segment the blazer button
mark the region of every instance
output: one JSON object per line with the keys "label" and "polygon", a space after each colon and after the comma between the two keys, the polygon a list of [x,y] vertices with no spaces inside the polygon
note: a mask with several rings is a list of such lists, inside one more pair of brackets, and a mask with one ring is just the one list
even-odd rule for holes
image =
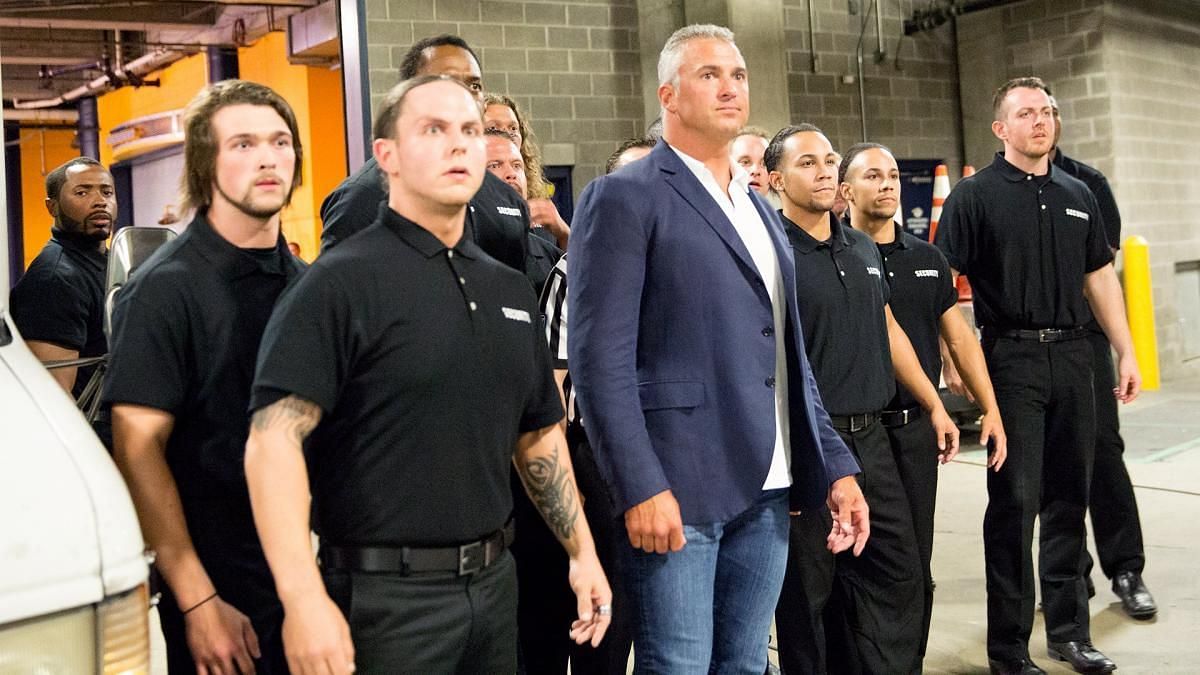
{"label": "blazer button", "polygon": [[762,329],[762,335],[766,337],[771,337],[774,333],[773,327],[769,326]]}
{"label": "blazer button", "polygon": [[774,388],[776,381],[775,376],[771,376],[765,379],[765,385],[770,388]]}

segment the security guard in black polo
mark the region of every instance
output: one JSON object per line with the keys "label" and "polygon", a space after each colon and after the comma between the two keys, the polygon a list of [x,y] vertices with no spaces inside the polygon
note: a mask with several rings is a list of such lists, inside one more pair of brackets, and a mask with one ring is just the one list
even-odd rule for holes
{"label": "security guard in black polo", "polygon": [[[1006,439],[978,340],[957,307],[957,295],[947,261],[936,247],[902,230],[894,220],[900,201],[900,172],[894,156],[885,146],[875,143],[859,143],[848,149],[839,169],[841,190],[848,204],[850,226],[871,236],[880,251],[890,291],[889,304],[897,321],[911,341],[924,372],[931,382],[938,381],[943,361],[938,339],[944,337],[952,357],[963,364],[963,371],[982,410],[980,442],[991,447],[988,465],[998,470],[1006,455]],[[920,654],[923,658],[928,639],[933,597],[931,569],[938,468],[936,434],[915,397],[901,385],[883,413],[883,421],[912,513],[924,580],[924,607]]]}
{"label": "security guard in black polo", "polygon": [[823,508],[793,516],[787,572],[776,615],[782,669],[791,673],[919,673],[922,593],[919,555],[910,506],[879,414],[894,396],[897,375],[916,392],[931,414],[948,458],[957,450],[957,433],[911,347],[887,310],[888,289],[879,252],[869,236],[842,225],[830,214],[837,188],[837,157],[827,138],[812,124],[781,129],[764,156],[772,187],[782,199],[782,219],[795,253],[798,303],[805,343],[823,401],[836,428],[863,468],[860,480],[872,513],[871,538],[859,559],[843,553],[836,559],[824,548],[831,521]]}
{"label": "security guard in black polo", "polygon": [[[511,268],[526,271],[530,245],[529,212],[527,202],[502,180],[488,174],[469,205],[468,224],[474,240],[485,252]],[[387,182],[373,156],[332,191],[321,204],[320,213],[323,224],[321,239],[322,253],[370,225],[379,213],[379,208],[387,202]],[[483,87],[478,59],[465,41],[453,34],[421,39],[410,47],[401,66],[400,79],[405,80],[420,75],[446,75],[458,78],[482,101]],[[535,292],[540,290],[547,274],[534,265],[534,276],[540,275],[540,283],[535,283]]]}
{"label": "security guard in black polo", "polygon": [[[1114,369],[1109,341],[1095,320],[1087,324],[1089,341],[1093,351],[1094,387],[1096,399],[1097,433],[1093,476],[1090,488],[1089,508],[1097,552],[1103,573],[1112,581],[1112,588],[1121,600],[1123,608],[1132,618],[1147,619],[1156,615],[1157,605],[1141,578],[1146,560],[1140,519],[1132,484],[1123,458],[1124,442],[1120,432],[1116,400],[1108,394],[1115,388]],[[1055,146],[1051,153],[1054,166],[1083,182],[1095,196],[1102,215],[1109,247],[1115,252],[1121,245],[1121,216],[1112,191],[1106,178],[1099,170],[1067,156],[1057,144],[1061,134],[1061,122],[1057,105],[1051,96],[1055,119]],[[1095,590],[1091,584],[1092,558],[1085,546],[1083,572],[1091,596]]]}
{"label": "security guard in black polo", "polygon": [[280,213],[300,180],[301,148],[294,113],[278,94],[259,84],[229,79],[200,91],[185,110],[185,200],[197,213],[187,229],[144,264],[118,294],[113,319],[113,339],[105,399],[113,404],[115,458],[130,489],[148,546],[158,554],[154,565],[164,582],[159,608],[170,674],[249,672],[252,666],[259,673],[287,673],[281,638],[282,609],[254,524],[242,463],[248,424],[247,406],[259,341],[278,295],[302,272],[303,263],[290,253],[280,232]]}
{"label": "security guard in black polo", "polygon": [[1008,436],[1009,455],[1001,471],[988,474],[989,503],[983,524],[988,593],[988,653],[993,673],[1041,673],[1027,653],[1034,612],[1034,579],[1031,551],[1034,519],[1041,513],[1040,565],[1041,589],[1050,658],[1066,661],[1078,672],[1109,672],[1116,666],[1091,645],[1086,591],[1080,568],[1095,432],[1092,356],[1084,326],[1094,313],[1119,355],[1118,397],[1127,402],[1137,396],[1140,383],[1120,291],[1095,198],[1082,183],[1055,168],[1047,159],[1053,142],[1054,122],[1045,84],[1037,78],[1019,78],[1002,85],[994,98],[993,132],[1005,145],[990,167],[959,183],[946,201],[936,242],[956,272],[970,275],[985,354]]}
{"label": "security guard in black polo", "polygon": [[[502,673],[516,670],[516,579],[511,555],[509,467],[515,463],[530,497],[569,554],[579,619],[560,628],[579,642],[600,642],[614,607],[581,507],[560,422],[562,414],[534,296],[521,275],[500,265],[463,234],[466,208],[486,172],[481,108],[466,87],[451,77],[423,76],[399,84],[383,101],[375,123],[375,156],[389,180],[389,199],[376,223],[323,256],[281,302],[265,333],[255,379],[246,466],[255,515],[285,608],[284,639],[292,672],[435,673]],[[310,485],[322,570],[314,564],[308,531]]]}
{"label": "security guard in black polo", "polygon": [[[108,241],[117,213],[117,205],[112,175],[99,163],[90,157],[77,157],[48,172],[45,180],[47,209],[54,220],[50,239],[11,291],[9,311],[32,353],[43,362],[103,356],[108,352],[103,326]],[[97,366],[76,367],[56,367],[49,372],[76,400],[81,396]],[[111,433],[108,411],[105,407],[93,426],[106,446],[111,448]]]}

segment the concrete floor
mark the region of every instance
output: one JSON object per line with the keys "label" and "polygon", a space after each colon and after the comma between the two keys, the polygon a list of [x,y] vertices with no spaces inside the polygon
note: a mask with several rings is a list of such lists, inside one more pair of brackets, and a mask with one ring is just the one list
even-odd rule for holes
{"label": "concrete floor", "polygon": [[[1200,658],[1192,649],[1200,648],[1200,489],[1200,378],[1166,383],[1160,391],[1144,393],[1136,402],[1121,409],[1122,429],[1127,446],[1126,456],[1141,514],[1147,555],[1146,583],[1158,601],[1159,615],[1151,621],[1135,621],[1125,616],[1098,567],[1093,576],[1098,592],[1091,605],[1093,643],[1117,663],[1123,675],[1194,675],[1200,672]],[[966,448],[954,462],[941,468],[933,571],[937,584],[931,637],[924,671],[930,675],[984,675],[988,674],[985,646],[986,625],[982,522],[987,496],[983,449],[976,445]],[[1038,613],[1029,650],[1035,661],[1050,673],[1073,672],[1046,657],[1044,627]],[[152,623],[153,673],[165,673],[161,636]]]}
{"label": "concrete floor", "polygon": [[[1168,383],[1160,391],[1147,393],[1121,410],[1127,464],[1135,489],[1143,526],[1147,563],[1144,579],[1160,605],[1157,617],[1144,623],[1127,618],[1097,564],[1093,577],[1098,592],[1091,604],[1092,638],[1097,647],[1118,664],[1120,673],[1154,675],[1200,673],[1200,659],[1192,650],[1200,646],[1200,458],[1200,380]],[[987,500],[983,449],[975,446],[941,469],[933,572],[937,587],[926,674],[987,674],[985,647],[986,622],[982,532],[982,519]],[[1044,626],[1038,614],[1029,650],[1035,661],[1050,673],[1073,672],[1046,657]]]}

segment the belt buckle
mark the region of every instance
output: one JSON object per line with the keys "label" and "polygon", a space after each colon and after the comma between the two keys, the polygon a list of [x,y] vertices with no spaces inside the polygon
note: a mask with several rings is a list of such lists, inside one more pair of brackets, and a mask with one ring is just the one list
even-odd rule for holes
{"label": "belt buckle", "polygon": [[850,429],[851,433],[864,429],[866,426],[867,416],[866,414],[850,415]]}
{"label": "belt buckle", "polygon": [[485,558],[484,545],[481,540],[459,547],[458,575],[463,576],[477,572],[485,566]]}
{"label": "belt buckle", "polygon": [[900,427],[908,424],[910,420],[910,415],[912,412],[912,408],[906,408],[901,411],[900,416]]}
{"label": "belt buckle", "polygon": [[1056,341],[1060,332],[1058,329],[1038,329],[1038,342],[1044,343]]}

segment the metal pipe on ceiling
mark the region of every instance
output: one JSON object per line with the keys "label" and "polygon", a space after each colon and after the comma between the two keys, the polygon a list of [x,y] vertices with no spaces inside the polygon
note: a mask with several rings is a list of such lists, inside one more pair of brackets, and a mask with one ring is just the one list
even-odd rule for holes
{"label": "metal pipe on ceiling", "polygon": [[912,16],[903,22],[904,35],[910,35],[939,27],[954,17],[972,12],[994,8],[1016,3],[1025,0],[948,0],[943,4],[925,9],[914,10]]}
{"label": "metal pipe on ceiling", "polygon": [[807,5],[807,13],[809,37],[810,57],[811,72],[817,73],[819,69],[819,65],[818,56],[815,44],[815,37],[816,33],[815,28],[813,0],[808,0]]}
{"label": "metal pipe on ceiling", "polygon": [[51,124],[75,124],[78,119],[78,111],[69,109],[29,110],[3,109],[3,121],[18,121]]}
{"label": "metal pipe on ceiling", "polygon": [[83,97],[103,93],[119,86],[130,79],[139,78],[174,62],[189,54],[183,51],[157,50],[129,62],[123,70],[103,75],[87,83],[53,98],[21,101],[13,100],[13,107],[17,109],[34,109],[55,107],[64,103],[75,101]]}

